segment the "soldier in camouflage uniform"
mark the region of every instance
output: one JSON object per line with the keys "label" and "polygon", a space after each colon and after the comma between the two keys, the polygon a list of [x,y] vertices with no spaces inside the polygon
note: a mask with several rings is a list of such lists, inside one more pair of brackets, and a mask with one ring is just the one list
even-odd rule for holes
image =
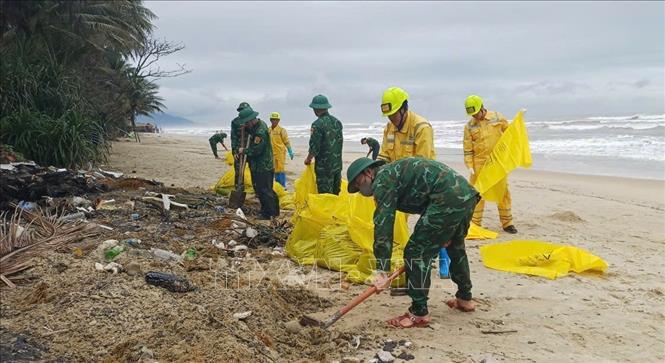
{"label": "soldier in camouflage uniform", "polygon": [[366,137],[361,139],[361,144],[366,145],[368,145],[369,149],[368,153],[367,153],[366,157],[369,157],[370,154],[372,154],[372,160],[376,160],[379,154],[380,147],[380,143],[375,139],[370,137]]}
{"label": "soldier in camouflage uniform", "polygon": [[314,158],[315,160],[315,170],[318,193],[322,194],[326,193],[338,195],[340,191],[341,181],[343,136],[342,131],[343,127],[340,121],[328,113],[328,109],[332,107],[325,96],[321,95],[317,95],[313,99],[310,105],[318,119],[312,124],[311,131],[311,135],[309,143],[309,154],[305,160],[305,164],[309,165]]}
{"label": "soldier in camouflage uniform", "polygon": [[[231,121],[231,140],[232,154],[234,158],[235,184],[236,190],[239,183],[244,186],[244,181],[238,180],[239,176],[239,172],[238,151],[241,146],[241,124],[238,116]],[[237,110],[239,113],[242,109],[250,107],[250,106],[247,102],[243,102],[239,104]],[[248,137],[245,135],[245,139]]]}
{"label": "soldier in camouflage uniform", "polygon": [[430,320],[427,307],[432,262],[441,247],[446,247],[451,260],[450,269],[451,278],[458,287],[456,298],[447,302],[450,307],[470,312],[476,308],[472,301],[470,273],[464,241],[479,194],[463,177],[442,163],[418,157],[410,157],[384,165],[385,161],[360,158],[351,164],[347,172],[349,193],[361,192],[365,196],[374,196],[376,207],[374,215],[374,251],[378,271],[374,281],[377,288],[384,289],[388,286],[386,272],[390,272],[390,262],[393,244],[393,231],[396,211],[421,215],[405,248],[404,253],[408,293],[413,301],[408,313],[387,322],[395,327],[412,327],[427,326]]}
{"label": "soldier in camouflage uniform", "polygon": [[209,143],[214,156],[216,159],[220,159],[219,158],[217,151],[217,143],[221,143],[225,150],[228,150],[225,144],[224,145],[224,140],[227,136],[227,134],[221,131],[217,131],[213,136],[209,138]]}
{"label": "soldier in camouflage uniform", "polygon": [[250,143],[246,148],[239,148],[239,154],[243,154],[247,155],[247,159],[251,173],[253,187],[261,205],[261,209],[259,219],[270,219],[279,215],[279,200],[273,189],[274,169],[272,147],[270,137],[270,133],[266,124],[262,120],[257,119],[258,113],[252,110],[251,107],[246,107],[239,112],[239,121],[249,135]]}

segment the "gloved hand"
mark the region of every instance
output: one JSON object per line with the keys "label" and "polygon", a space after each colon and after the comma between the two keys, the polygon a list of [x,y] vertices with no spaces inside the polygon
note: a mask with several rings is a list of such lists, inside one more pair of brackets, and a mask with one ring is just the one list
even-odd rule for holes
{"label": "gloved hand", "polygon": [[294,156],[293,152],[291,148],[292,147],[288,147],[287,149],[290,159],[293,160]]}
{"label": "gloved hand", "polygon": [[377,270],[373,272],[373,284],[377,289],[377,294],[389,287],[390,283],[386,272]]}

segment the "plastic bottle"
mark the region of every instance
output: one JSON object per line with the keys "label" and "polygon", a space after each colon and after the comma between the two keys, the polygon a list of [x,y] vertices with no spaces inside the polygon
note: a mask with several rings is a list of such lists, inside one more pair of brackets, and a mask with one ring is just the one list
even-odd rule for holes
{"label": "plastic bottle", "polygon": [[443,279],[448,278],[449,278],[449,271],[450,259],[447,253],[447,252],[446,248],[441,248],[439,254],[439,277]]}
{"label": "plastic bottle", "polygon": [[182,260],[181,256],[174,253],[166,250],[153,248],[151,251],[155,257],[162,260],[169,261],[169,260],[178,261],[178,262]]}
{"label": "plastic bottle", "polygon": [[184,252],[182,258],[183,256],[184,260],[193,260],[197,258],[197,254],[196,250],[192,247],[193,248],[190,248]]}
{"label": "plastic bottle", "polygon": [[106,250],[104,254],[106,261],[112,261],[119,255],[123,252],[127,250],[126,246],[119,245]]}

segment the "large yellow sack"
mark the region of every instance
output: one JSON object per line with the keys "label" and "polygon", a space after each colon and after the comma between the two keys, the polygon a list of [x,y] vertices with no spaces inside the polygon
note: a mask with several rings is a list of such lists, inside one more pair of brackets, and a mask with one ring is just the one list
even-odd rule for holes
{"label": "large yellow sack", "polygon": [[315,252],[315,256],[317,264],[322,267],[337,271],[343,271],[347,272],[354,269],[362,251],[351,239],[348,232],[347,226],[342,224],[335,224],[324,227],[321,231],[317,243]]}
{"label": "large yellow sack", "polygon": [[604,260],[583,249],[571,246],[560,245],[547,242],[530,240],[518,240],[509,242],[480,246],[480,253],[483,263],[487,267],[498,270],[540,276],[552,279],[567,275],[571,271],[578,273],[586,271],[605,272],[608,266]]}
{"label": "large yellow sack", "polygon": [[510,172],[518,167],[530,168],[532,161],[527,130],[523,119],[524,109],[521,109],[516,115],[507,129],[502,135],[493,149],[489,157],[479,173],[474,186],[484,199],[488,201],[498,202],[502,200],[507,188],[507,177]]}

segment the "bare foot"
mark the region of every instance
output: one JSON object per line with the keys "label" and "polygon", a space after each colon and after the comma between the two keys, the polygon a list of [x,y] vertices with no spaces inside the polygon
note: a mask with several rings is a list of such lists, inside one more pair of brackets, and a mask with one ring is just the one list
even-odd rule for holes
{"label": "bare foot", "polygon": [[446,302],[446,303],[450,308],[457,309],[464,312],[470,312],[475,311],[475,304],[473,301],[469,300],[465,300],[454,298],[456,299],[451,299]]}

